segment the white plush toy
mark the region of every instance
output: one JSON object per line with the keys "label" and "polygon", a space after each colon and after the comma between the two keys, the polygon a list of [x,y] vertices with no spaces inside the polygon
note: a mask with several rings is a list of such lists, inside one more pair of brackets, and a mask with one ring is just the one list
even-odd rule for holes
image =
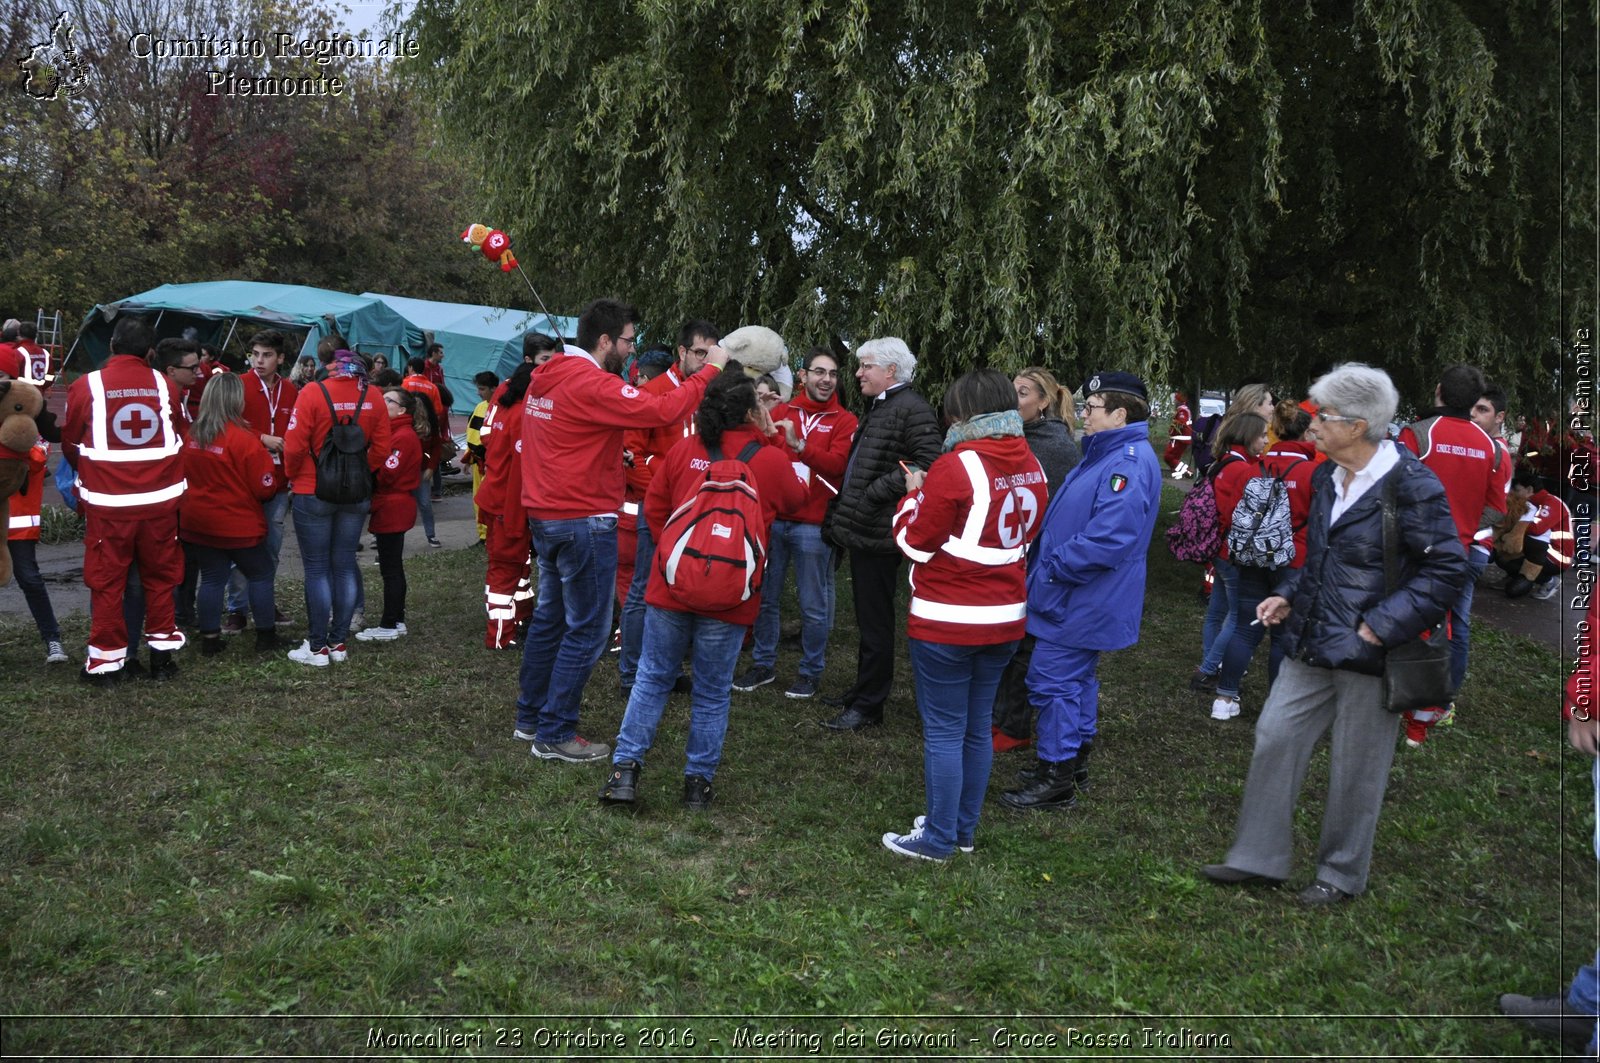
{"label": "white plush toy", "polygon": [[756,378],[763,374],[775,374],[780,367],[786,366],[788,350],[782,338],[774,331],[764,326],[752,325],[739,328],[723,337],[720,345],[728,352],[730,357],[739,361],[744,367],[747,375]]}

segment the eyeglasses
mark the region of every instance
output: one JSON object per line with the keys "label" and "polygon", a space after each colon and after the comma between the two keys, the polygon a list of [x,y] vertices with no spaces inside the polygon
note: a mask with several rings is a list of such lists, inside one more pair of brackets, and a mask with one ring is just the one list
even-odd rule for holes
{"label": "eyeglasses", "polygon": [[1316,417],[1320,422],[1351,422],[1363,420],[1363,418],[1338,415],[1330,415],[1318,410]]}
{"label": "eyeglasses", "polygon": [[[817,368],[806,369],[806,373],[810,375],[822,378],[836,378],[840,375],[836,369],[832,370]],[[868,368],[868,366],[863,366],[863,368]]]}
{"label": "eyeglasses", "polygon": [[174,368],[190,372],[197,372],[200,363],[197,361],[196,363],[188,364],[182,364],[174,367]]}
{"label": "eyeglasses", "polygon": [[703,359],[708,358],[710,353],[709,348],[699,347],[687,348],[692,353]]}
{"label": "eyeglasses", "polygon": [[889,367],[876,363],[858,363],[858,368],[862,370],[887,369]]}
{"label": "eyeglasses", "polygon": [[627,336],[625,337],[618,337],[615,342],[619,345],[625,345],[632,346],[636,345],[636,336]]}
{"label": "eyeglasses", "polygon": [[1107,408],[1105,403],[1098,403],[1086,402],[1084,405],[1085,414],[1090,411],[1099,410],[1103,411]]}

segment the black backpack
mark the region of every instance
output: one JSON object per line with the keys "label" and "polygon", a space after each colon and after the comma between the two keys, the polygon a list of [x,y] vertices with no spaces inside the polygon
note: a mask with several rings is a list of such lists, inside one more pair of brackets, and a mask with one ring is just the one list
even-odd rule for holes
{"label": "black backpack", "polygon": [[344,421],[340,419],[325,384],[317,384],[328,404],[332,420],[328,434],[315,460],[316,474],[315,497],[330,504],[343,505],[368,501],[372,496],[373,482],[367,458],[369,442],[359,422],[359,416],[368,388],[364,380],[361,385],[353,415]]}

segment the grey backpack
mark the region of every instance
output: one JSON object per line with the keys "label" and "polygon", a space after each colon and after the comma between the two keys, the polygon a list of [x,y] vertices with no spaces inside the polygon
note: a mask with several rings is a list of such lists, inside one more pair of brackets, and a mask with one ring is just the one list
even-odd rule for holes
{"label": "grey backpack", "polygon": [[1272,570],[1289,566],[1295,558],[1294,531],[1288,489],[1284,479],[1288,472],[1305,459],[1301,459],[1286,467],[1281,474],[1271,475],[1262,466],[1262,474],[1247,481],[1243,494],[1232,515],[1232,523],[1226,538],[1230,560],[1233,564]]}

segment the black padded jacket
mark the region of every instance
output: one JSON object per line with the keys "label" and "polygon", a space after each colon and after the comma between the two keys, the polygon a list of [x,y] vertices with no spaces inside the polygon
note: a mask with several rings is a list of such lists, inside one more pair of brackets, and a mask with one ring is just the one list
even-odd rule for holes
{"label": "black padded jacket", "polygon": [[940,419],[927,401],[907,386],[897,387],[871,403],[859,423],[840,492],[830,503],[823,525],[824,538],[839,548],[898,555],[891,533],[892,515],[905,493],[905,477],[898,463],[902,461],[926,470],[942,452],[943,436]]}
{"label": "black padded jacket", "polygon": [[[1382,675],[1386,649],[1410,641],[1439,621],[1457,600],[1469,574],[1466,561],[1440,480],[1406,448],[1398,448],[1399,463],[1334,522],[1329,523],[1335,496],[1333,478],[1341,469],[1330,460],[1313,474],[1305,566],[1280,572],[1275,592],[1289,599],[1292,610],[1284,625],[1286,655],[1313,666]],[[1397,529],[1401,543],[1399,584],[1391,595],[1385,588],[1382,492],[1392,479],[1397,496]],[[1364,620],[1384,646],[1373,646],[1360,638],[1356,630]]]}

